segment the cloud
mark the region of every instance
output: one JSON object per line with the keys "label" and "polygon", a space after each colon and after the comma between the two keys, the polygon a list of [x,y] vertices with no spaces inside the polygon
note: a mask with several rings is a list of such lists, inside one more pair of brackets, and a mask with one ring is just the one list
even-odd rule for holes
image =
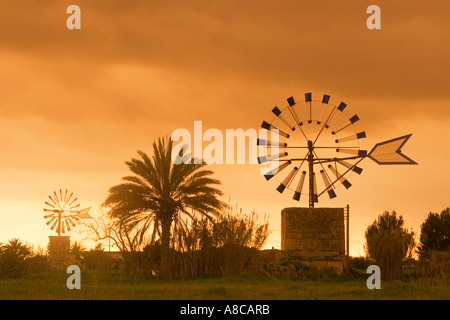
{"label": "cloud", "polygon": [[67,1],[20,1],[2,3],[0,13],[0,84],[2,88],[0,115],[2,123],[2,145],[11,154],[0,160],[5,167],[29,163],[20,144],[34,148],[35,163],[54,167],[58,165],[58,158],[47,159],[47,147],[67,153],[61,157],[71,162],[70,154],[86,155],[83,167],[94,166],[87,160],[90,154],[98,155],[98,167],[106,155],[119,156],[177,128],[191,128],[194,120],[204,120],[204,128],[258,128],[262,120],[269,119],[274,105],[283,106],[289,96],[301,97],[303,93],[311,91],[319,97],[324,93],[330,94],[334,103],[344,101],[349,104],[349,110],[361,117],[361,128],[371,133],[389,131],[392,126],[408,118],[448,119],[449,43],[445,41],[449,32],[445,26],[447,1],[439,1],[433,6],[405,1],[379,1],[382,12],[382,30],[369,31],[365,26],[367,1],[350,1],[345,4],[331,0],[306,3],[298,1],[229,1],[225,2],[185,1],[123,1],[78,1],[82,14],[82,30],[68,30],[65,26]]}
{"label": "cloud", "polygon": [[[135,156],[138,148],[150,153],[153,140],[178,128],[193,129],[193,120],[203,120],[203,128],[258,128],[263,120],[270,120],[273,116],[270,111],[275,105],[284,106],[289,95],[300,99],[305,92],[312,92],[316,98],[327,92],[334,103],[346,101],[349,112],[360,115],[359,129],[367,131],[365,146],[410,132],[414,133],[406,153],[421,164],[417,167],[400,169],[393,180],[392,171],[369,167],[363,177],[351,177],[355,187],[346,193],[340,191],[338,203],[325,200],[325,205],[342,205],[356,201],[364,208],[374,206],[381,210],[392,203],[423,208],[429,206],[423,199],[433,199],[435,206],[443,206],[445,190],[432,187],[442,185],[449,172],[441,170],[448,161],[448,155],[439,151],[447,136],[449,93],[449,31],[447,24],[450,2],[434,0],[432,5],[422,1],[376,1],[382,11],[382,29],[371,31],[366,28],[366,8],[373,2],[357,0],[348,1],[248,0],[213,1],[199,0],[188,1],[78,0],[82,15],[82,30],[66,29],[66,9],[73,1],[41,0],[14,0],[0,3],[0,142],[0,192],[5,222],[0,233],[6,234],[18,215],[35,219],[48,192],[61,187],[76,191],[84,203],[99,204],[105,197],[109,188],[128,172],[123,162]],[[226,194],[261,212],[268,209],[278,223],[279,207],[293,204],[290,199],[275,192],[276,185],[266,185],[257,166],[222,166],[216,168]],[[426,157],[422,150],[436,154],[437,158]],[[428,181],[426,186],[417,187],[417,181]],[[364,220],[368,215],[358,214],[354,218]],[[28,235],[31,228],[18,228]],[[424,192],[423,198],[413,196],[420,191]],[[260,199],[269,199],[263,206]]]}
{"label": "cloud", "polygon": [[51,57],[59,64],[69,61],[78,61],[84,64],[103,65],[107,68],[112,64],[135,63],[161,68],[174,73],[188,74],[217,81],[227,78],[236,78],[265,85],[273,84],[331,88],[345,92],[354,97],[406,97],[419,99],[448,98],[448,59],[450,44],[444,40],[449,32],[445,25],[445,8],[449,9],[449,2],[439,1],[432,6],[407,1],[379,2],[382,12],[382,30],[369,31],[365,26],[367,2],[351,1],[344,4],[333,1],[306,2],[292,1],[238,1],[216,2],[194,1],[127,1],[127,5],[117,1],[79,1],[82,12],[82,31],[70,31],[65,28],[65,3],[36,1],[25,5],[26,10],[20,10],[16,3],[3,4],[0,26],[1,45],[6,49],[25,52],[43,59]]}

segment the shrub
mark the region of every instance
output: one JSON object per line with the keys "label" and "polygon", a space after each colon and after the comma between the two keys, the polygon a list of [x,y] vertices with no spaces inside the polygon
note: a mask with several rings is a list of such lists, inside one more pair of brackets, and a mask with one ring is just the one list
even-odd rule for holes
{"label": "shrub", "polygon": [[26,259],[27,269],[27,271],[29,275],[42,274],[46,274],[50,269],[50,260],[48,256],[46,254],[42,253],[36,253],[30,257]]}
{"label": "shrub", "polygon": [[15,238],[10,240],[9,240],[7,244],[1,246],[0,251],[0,277],[7,278],[19,278],[26,274],[27,270],[27,266],[26,259],[31,256],[32,251],[30,246],[24,243],[19,239]]}
{"label": "shrub", "polygon": [[197,276],[201,275],[216,276],[235,275],[243,273],[257,273],[257,253],[263,246],[269,234],[268,225],[268,217],[265,216],[261,223],[255,211],[248,213],[243,213],[242,209],[238,210],[230,205],[226,212],[222,213],[214,222],[207,219],[195,220],[190,224],[177,227],[173,232],[177,235],[175,244],[171,259],[175,259],[173,274],[185,276]]}
{"label": "shrub", "polygon": [[101,244],[99,244],[93,249],[86,251],[82,253],[83,262],[87,269],[93,269],[91,270],[100,269],[118,269],[118,264],[116,260],[106,253],[104,251]]}
{"label": "shrub", "polygon": [[391,214],[386,211],[381,215],[367,228],[365,233],[366,241],[365,248],[367,256],[374,261],[374,263],[380,267],[383,278],[390,279],[402,277],[402,264],[404,260],[411,257],[415,246],[414,233],[404,228],[404,221],[402,215],[398,216],[394,210]]}
{"label": "shrub", "polygon": [[150,245],[146,245],[141,252],[123,252],[122,254],[124,258],[124,266],[127,273],[131,275],[135,275],[156,276],[158,272],[160,266],[161,256],[161,246],[159,240],[154,244]]}
{"label": "shrub", "polygon": [[420,244],[418,250],[421,259],[431,259],[433,250],[438,251],[444,251],[450,249],[450,208],[447,208],[439,214],[435,213],[430,213],[427,218],[421,226]]}
{"label": "shrub", "polygon": [[349,267],[352,269],[367,269],[369,265],[373,264],[367,258],[363,257],[349,257],[348,264],[349,262]]}

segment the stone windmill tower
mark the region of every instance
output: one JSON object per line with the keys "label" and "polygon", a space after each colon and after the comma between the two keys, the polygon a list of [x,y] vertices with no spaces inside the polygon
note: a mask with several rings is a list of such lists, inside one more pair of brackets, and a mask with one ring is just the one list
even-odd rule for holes
{"label": "stone windmill tower", "polygon": [[271,122],[263,121],[261,127],[267,130],[267,136],[258,138],[259,154],[258,160],[260,164],[268,165],[268,171],[264,175],[267,180],[278,180],[276,190],[281,193],[291,189],[293,200],[298,201],[306,197],[309,207],[294,207],[284,208],[281,212],[281,249],[286,251],[291,258],[320,267],[333,267],[343,271],[345,256],[345,239],[344,208],[319,208],[315,207],[322,195],[326,195],[331,199],[337,198],[338,188],[345,189],[351,188],[350,175],[361,175],[363,169],[357,165],[367,157],[382,165],[418,164],[400,152],[401,148],[411,135],[404,136],[377,144],[370,152],[361,148],[360,141],[366,137],[366,133],[357,129],[359,118],[356,114],[347,114],[348,108],[346,102],[332,103],[329,95],[324,94],[320,100],[313,99],[312,93],[306,93],[303,101],[297,103],[293,97],[287,98],[287,104],[282,108],[274,107],[272,111],[274,116]]}

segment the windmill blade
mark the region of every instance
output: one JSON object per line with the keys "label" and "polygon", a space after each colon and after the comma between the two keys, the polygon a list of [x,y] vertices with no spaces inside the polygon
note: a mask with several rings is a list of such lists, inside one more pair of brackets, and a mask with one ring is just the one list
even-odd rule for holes
{"label": "windmill blade", "polygon": [[54,216],[54,214],[51,214],[43,216],[45,220],[46,219],[47,219]]}
{"label": "windmill blade", "polygon": [[67,194],[68,194],[68,190],[66,188],[64,196],[64,202],[66,202]]}
{"label": "windmill blade", "polygon": [[265,180],[269,180],[288,166],[291,162],[289,160],[284,163],[280,165],[280,166],[265,174],[264,173],[264,177],[267,179]]}
{"label": "windmill blade", "polygon": [[50,194],[49,196],[48,196],[51,201],[56,205],[57,203],[52,197]]}
{"label": "windmill blade", "polygon": [[322,102],[320,108],[319,116],[317,119],[317,124],[319,124],[320,125],[323,121],[325,113],[327,108],[326,107],[328,104],[330,97],[329,95],[325,94],[324,93],[322,100]]}
{"label": "windmill blade", "polygon": [[309,102],[309,118],[308,123],[311,123],[312,121],[312,93],[305,93],[305,102]]}
{"label": "windmill blade", "polygon": [[73,218],[69,217],[67,219],[70,223],[72,226],[73,227],[77,226],[76,225],[76,223],[71,219]]}
{"label": "windmill blade", "polygon": [[351,170],[360,175],[362,173],[363,169],[357,166],[347,162],[348,161],[341,160],[337,160],[337,162]]}
{"label": "windmill blade", "polygon": [[300,124],[299,118],[300,120],[300,118],[295,108],[294,107],[296,103],[293,97],[291,97],[287,99],[289,111],[290,111],[292,116],[298,125],[299,124]]}
{"label": "windmill blade", "polygon": [[326,190],[327,191],[330,198],[331,199],[335,198],[336,196],[335,190],[331,189],[331,183],[326,175],[324,170],[321,170],[320,173],[324,182],[324,183],[326,187],[325,191]]}
{"label": "windmill blade", "polygon": [[293,124],[283,115],[281,110],[277,107],[277,106],[273,108],[272,111],[289,129],[290,130],[295,131],[295,124]]}
{"label": "windmill blade", "polygon": [[281,183],[277,188],[277,191],[281,193],[283,193],[283,192],[285,189],[290,183],[294,177],[298,170],[298,167],[294,167]]}
{"label": "windmill blade", "polygon": [[287,156],[288,154],[287,152],[283,152],[281,153],[276,154],[269,156],[262,156],[258,157],[258,161],[260,164],[271,161]]}
{"label": "windmill blade", "polygon": [[[334,107],[326,121],[325,120],[324,126],[325,128],[329,128],[329,124],[332,120],[334,116],[336,113],[335,111],[337,110],[341,112],[345,111],[344,110],[347,106],[347,104],[343,102],[342,102],[336,107]],[[334,132],[331,133],[334,134]]]}
{"label": "windmill blade", "polygon": [[60,191],[60,200],[63,201],[62,190],[63,189],[58,190]]}
{"label": "windmill blade", "polygon": [[[287,99],[288,105],[288,109],[291,114],[292,118],[294,119],[300,130],[300,131],[306,140],[308,141],[308,138],[305,133],[301,127],[302,126],[302,122],[300,122],[300,119],[298,114],[295,108],[294,107],[296,103],[293,97],[291,97]],[[287,138],[289,138],[288,136]]]}
{"label": "windmill blade", "polygon": [[[336,109],[336,107],[333,107],[330,113],[324,123],[316,137],[313,142],[313,144],[315,144],[322,133],[324,128],[329,128],[329,125],[328,125],[332,119],[333,115],[334,116]],[[325,95],[324,96],[322,102],[322,107],[324,103],[325,100],[328,105],[329,98],[330,97],[326,95]],[[325,96],[326,96],[328,97],[327,99]],[[341,102],[341,104],[345,104]],[[323,109],[322,112],[324,111]],[[322,114],[321,117],[322,119]],[[320,124],[319,122],[318,124]]]}
{"label": "windmill blade", "polygon": [[48,225],[54,221],[57,217],[55,216],[54,215],[51,219],[46,222],[46,225]]}
{"label": "windmill blade", "polygon": [[264,120],[261,126],[261,127],[265,129],[278,134],[279,135],[283,136],[287,138],[291,137],[290,136],[289,134],[283,131],[276,127],[265,121]]}
{"label": "windmill blade", "polygon": [[350,118],[350,123],[342,127],[338,130],[336,131],[332,131],[332,133],[333,135],[338,133],[339,132],[343,130],[349,126],[360,120],[358,116],[356,114]]}
{"label": "windmill blade", "polygon": [[70,232],[71,230],[69,222],[67,220],[65,221],[67,230]]}
{"label": "windmill blade", "polygon": [[81,204],[77,204],[73,206],[70,206],[70,209],[73,210],[75,208],[79,207],[80,205]]}
{"label": "windmill blade", "polygon": [[330,164],[328,167],[333,173],[336,177],[344,186],[347,189],[351,187],[351,183],[346,179],[345,180],[344,176],[339,173],[335,167]]}
{"label": "windmill blade", "polygon": [[45,201],[45,204],[52,207],[53,208],[54,208],[56,207],[47,201]]}
{"label": "windmill blade", "polygon": [[366,133],[363,131],[352,135],[351,135],[338,139],[335,140],[336,143],[340,143],[344,142],[353,141],[361,139],[366,138]]}
{"label": "windmill blade", "polygon": [[336,152],[346,153],[347,154],[351,154],[359,157],[363,157],[367,156],[367,150],[362,150],[347,148],[338,148],[337,147]]}
{"label": "windmill blade", "polygon": [[293,199],[299,201],[300,199],[301,194],[305,179],[306,175],[306,171],[303,171],[300,177],[300,179],[297,185],[296,189],[294,193]]}
{"label": "windmill blade", "polygon": [[401,149],[411,136],[413,134],[403,136],[383,142],[377,143],[369,153],[369,157],[378,164],[383,165],[397,165],[416,164],[418,163],[408,157],[402,153]]}
{"label": "windmill blade", "polygon": [[57,202],[59,203],[58,197],[56,191],[54,191],[54,196]]}
{"label": "windmill blade", "polygon": [[70,200],[73,195],[73,191],[69,196],[66,201],[66,203],[69,203]]}
{"label": "windmill blade", "polygon": [[338,110],[342,112],[343,112],[343,111],[347,106],[347,104],[343,102],[341,102],[337,108],[337,110]]}
{"label": "windmill blade", "polygon": [[55,219],[55,220],[50,229],[53,230],[57,224],[59,220],[60,219]]}
{"label": "windmill blade", "polygon": [[272,147],[279,148],[286,147],[287,145],[287,143],[281,142],[274,142],[270,140],[257,138],[257,145],[262,146],[264,146],[272,148]]}
{"label": "windmill blade", "polygon": [[73,201],[72,199],[72,201],[73,202],[69,203],[69,207],[73,205],[72,204],[76,202],[77,198],[76,196]]}

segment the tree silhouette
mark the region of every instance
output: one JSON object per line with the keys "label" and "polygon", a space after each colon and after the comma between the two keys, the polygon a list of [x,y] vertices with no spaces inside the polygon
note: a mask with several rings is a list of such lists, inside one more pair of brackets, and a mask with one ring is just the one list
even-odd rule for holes
{"label": "tree silhouette", "polygon": [[0,276],[12,277],[17,278],[22,276],[26,271],[26,259],[33,253],[30,247],[22,242],[20,239],[14,238],[9,240],[6,244],[2,245],[0,251]]}
{"label": "tree silhouette", "polygon": [[126,176],[122,178],[124,182],[111,188],[104,205],[110,208],[110,215],[124,221],[132,228],[138,228],[142,235],[152,231],[152,238],[159,234],[161,241],[161,260],[160,273],[163,278],[170,275],[170,263],[169,259],[171,236],[171,228],[173,224],[182,221],[183,215],[195,220],[197,214],[211,218],[219,214],[224,204],[219,198],[223,193],[215,187],[220,184],[219,180],[211,178],[212,171],[204,169],[205,163],[197,164],[193,161],[184,161],[190,160],[190,155],[183,155],[181,164],[173,164],[172,159],[173,142],[165,137],[153,143],[153,155],[150,159],[143,151],[137,151],[141,159],[133,159],[125,163],[134,175]]}
{"label": "tree silhouette", "polygon": [[70,251],[74,258],[81,262],[82,259],[82,253],[86,251],[86,247],[81,243],[76,241],[72,243],[70,247]]}
{"label": "tree silhouette", "polygon": [[420,244],[418,250],[421,258],[430,258],[432,250],[445,250],[450,248],[450,208],[447,208],[439,214],[435,213],[429,213],[428,217],[421,226]]}
{"label": "tree silhouette", "polygon": [[415,247],[414,232],[407,230],[404,226],[404,221],[402,215],[398,216],[395,211],[390,212],[386,211],[366,229],[365,234],[366,241],[365,250],[368,257],[373,260],[380,267],[383,277],[387,279],[392,278],[396,278],[401,277],[402,263],[406,258],[410,258]]}

